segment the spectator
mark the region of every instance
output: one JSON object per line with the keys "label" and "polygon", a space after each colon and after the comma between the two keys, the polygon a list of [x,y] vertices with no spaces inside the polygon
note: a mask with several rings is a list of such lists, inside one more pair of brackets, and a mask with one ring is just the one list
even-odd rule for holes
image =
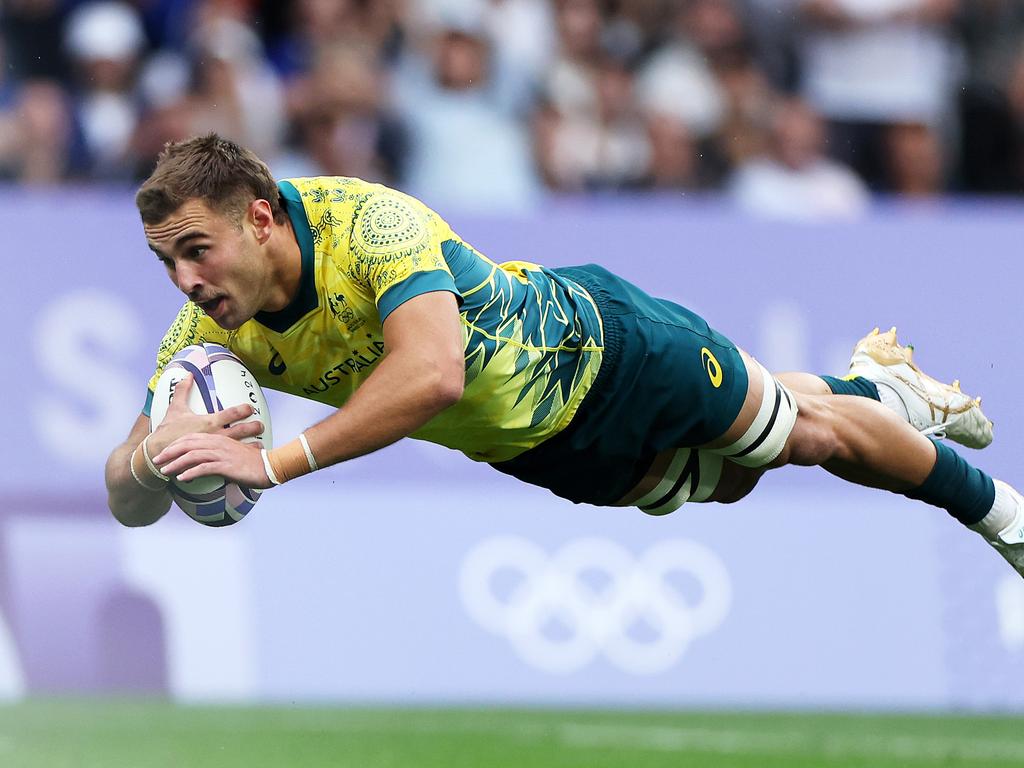
{"label": "spectator", "polygon": [[79,138],[74,164],[76,173],[95,179],[131,178],[135,169],[131,149],[141,110],[135,87],[136,73],[146,42],[140,17],[132,6],[120,1],[89,2],[78,7],[68,19],[65,46],[75,65],[76,86],[72,104],[74,122]]}
{"label": "spectator", "polygon": [[951,121],[956,54],[948,34],[960,0],[799,0],[799,9],[806,24],[802,45],[805,93],[808,100],[829,121],[830,149],[832,156],[855,169],[875,189],[892,189],[893,182],[888,173],[896,167],[904,168],[911,158],[895,158],[891,154],[909,148],[905,141],[887,139],[887,134],[894,125],[915,124],[932,133]]}
{"label": "spectator", "polygon": [[269,48],[269,58],[283,77],[289,79],[309,73],[313,69],[321,49],[356,33],[361,27],[361,17],[359,5],[355,0],[296,0],[287,10],[279,8],[287,27],[287,32],[272,37]]}
{"label": "spectator", "polygon": [[427,57],[409,56],[400,73],[395,92],[397,112],[409,131],[409,150],[404,187],[417,196],[460,210],[513,210],[529,208],[536,202],[539,186],[529,146],[529,136],[511,105],[503,97],[500,73],[496,72],[492,46],[486,31],[484,8],[480,5],[461,5],[445,9],[428,41]]}
{"label": "spectator", "polygon": [[487,31],[496,48],[496,55],[506,66],[511,62],[517,62],[532,83],[539,82],[555,56],[556,38],[554,32],[554,17],[549,0],[489,0],[486,13]]}
{"label": "spectator", "polygon": [[699,161],[698,145],[684,123],[669,115],[655,115],[647,117],[647,126],[650,150],[650,168],[648,182],[654,189],[666,189],[681,190],[696,189],[704,185],[704,181],[701,177],[701,165]]}
{"label": "spectator", "polygon": [[675,0],[620,0],[609,5],[611,11],[605,23],[604,39],[606,47],[617,55],[633,55],[639,57],[645,57],[665,42],[679,3]]}
{"label": "spectator", "polygon": [[328,175],[355,176],[374,181],[394,182],[399,176],[405,148],[404,133],[399,122],[387,111],[385,78],[377,62],[377,51],[369,45],[352,42],[339,42],[319,49],[314,69],[304,79],[304,96],[293,120],[298,145],[275,164],[274,171],[281,176]]}
{"label": "spectator", "polygon": [[23,82],[16,81],[12,75],[14,67],[8,66],[5,45],[0,37],[0,178],[32,184],[46,184],[58,182],[66,174],[70,127],[70,122],[65,94],[59,83],[48,79],[36,78]]}
{"label": "spectator", "polygon": [[558,54],[544,85],[544,101],[534,120],[535,149],[545,180],[552,189],[567,191],[635,188],[649,178],[651,138],[637,102],[630,46],[622,51],[618,41],[605,39],[601,10],[595,0],[561,0],[555,4],[558,35]]}
{"label": "spectator", "polygon": [[22,84],[18,93],[16,118],[17,122],[18,150],[16,175],[20,182],[31,184],[54,184],[67,175],[71,127],[71,122],[66,94],[57,82],[44,79],[35,79]]}
{"label": "spectator", "polygon": [[734,0],[689,0],[683,5],[684,11],[682,18],[687,35],[713,70],[718,68],[724,59],[732,59],[737,51],[746,53],[752,50],[752,42],[748,34],[742,15]]}
{"label": "spectator", "polygon": [[16,112],[17,88],[10,75],[7,63],[6,51],[2,36],[0,36],[0,179],[9,179],[16,176],[17,161],[20,149],[20,127]]}
{"label": "spectator", "polygon": [[603,54],[601,40],[603,19],[596,0],[554,0],[557,37],[557,52],[542,86],[544,104],[557,115],[564,117],[594,109],[596,102],[595,66]]}
{"label": "spectator", "polygon": [[724,100],[724,109],[721,122],[711,142],[707,142],[702,154],[706,158],[704,176],[716,184],[724,179],[731,170],[764,153],[773,104],[776,96],[763,72],[756,66],[752,52],[745,44],[718,51],[714,69]]}
{"label": "spectator", "polygon": [[538,120],[538,149],[546,177],[554,188],[564,190],[620,190],[640,187],[649,179],[651,166],[651,136],[634,99],[634,77],[629,65],[609,55],[593,66],[595,101],[591,107],[560,114],[551,109]]}
{"label": "spectator", "polygon": [[1024,186],[1024,169],[1021,164],[1023,146],[1020,126],[1024,126],[1020,91],[1019,58],[1024,48],[1024,5],[1017,0],[977,0],[965,3],[958,19],[958,29],[966,56],[966,78],[959,102],[961,129],[958,158],[959,170],[957,177],[961,188],[969,192],[1020,192]]}
{"label": "spectator", "polygon": [[[754,59],[753,44],[738,8],[731,0],[691,0],[678,8],[673,28],[674,37],[668,45],[656,52],[644,72],[641,83],[642,102],[655,124],[663,129],[673,121],[679,123],[675,132],[692,136],[696,142],[697,164],[694,177],[702,187],[718,187],[734,167],[762,153],[767,111],[773,94],[767,80]],[[660,139],[660,131],[652,135]]]}
{"label": "spectator", "polygon": [[889,188],[893,193],[909,198],[934,197],[942,192],[945,186],[946,170],[944,153],[935,131],[925,124],[909,122],[891,125],[886,132]]}
{"label": "spectator", "polygon": [[539,87],[556,57],[556,37],[554,33],[554,18],[549,0],[487,0],[484,6],[486,32],[493,47],[494,69],[501,79],[497,84],[501,92],[501,98],[524,122],[533,111]]}
{"label": "spectator", "polygon": [[683,129],[699,140],[711,137],[720,126],[725,110],[725,96],[703,53],[694,43],[690,33],[691,7],[687,4],[679,4],[672,21],[670,38],[652,54],[638,74],[637,93],[640,105],[647,114],[673,118],[682,124]]}
{"label": "spectator", "polygon": [[250,26],[241,19],[216,13],[208,7],[193,35],[191,46],[191,59],[194,66],[192,91],[187,105],[190,116],[188,132],[194,135],[213,131],[252,148],[266,158],[275,158],[281,148],[285,129],[284,92],[278,77],[265,58],[261,42]]}
{"label": "spectator", "polygon": [[[440,202],[446,196],[474,208],[528,207],[538,194],[540,176],[555,190],[720,189],[735,170],[775,153],[767,144],[774,94],[797,81],[828,126],[827,152],[859,170],[874,188],[917,197],[943,191],[950,176],[968,191],[1016,191],[1024,186],[1024,6],[1014,0],[561,0],[295,0],[286,4],[247,0],[6,0],[0,13],[0,43],[7,42],[8,61],[0,85],[0,175],[42,181],[73,177],[108,179],[144,175],[164,142],[215,129],[254,147],[271,160],[276,171],[359,175],[411,186]],[[955,21],[966,55],[966,88],[956,103],[956,46],[947,39]],[[962,115],[961,163],[952,149],[957,136],[955,114]],[[485,184],[477,170],[485,163],[495,170]]]}
{"label": "spectator", "polygon": [[277,4],[265,3],[260,25],[267,34],[269,58],[286,82],[311,72],[322,49],[341,43],[356,44],[374,49],[379,64],[391,64],[400,50],[404,36],[401,5],[395,0],[295,0],[295,2]]}
{"label": "spectator", "polygon": [[776,219],[811,220],[852,218],[864,213],[868,203],[867,191],[860,179],[850,170],[826,158],[823,153],[824,130],[820,117],[804,103],[795,99],[779,101],[774,111],[768,152],[763,157],[751,160],[738,169],[731,182],[731,196],[739,207],[755,215]]}

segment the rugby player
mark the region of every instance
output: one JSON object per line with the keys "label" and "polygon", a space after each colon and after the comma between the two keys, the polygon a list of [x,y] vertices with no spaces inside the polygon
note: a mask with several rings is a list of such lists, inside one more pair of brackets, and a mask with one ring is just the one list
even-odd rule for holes
{"label": "rugby player", "polygon": [[841,379],[804,373],[773,374],[695,314],[671,302],[657,299],[597,265],[550,269],[528,262],[494,263],[459,238],[437,214],[407,194],[352,178],[324,177],[274,181],[266,165],[251,152],[214,134],[168,145],[136,197],[147,242],[173,283],[187,299],[160,345],[149,397],[163,367],[183,346],[208,341],[229,347],[265,386],[332,405],[337,409],[289,443],[269,451],[239,441],[262,427],[238,421],[251,413],[245,405],[213,415],[193,415],[182,397],[174,398],[164,422],[150,435],[147,403],[124,443],[114,449],[105,468],[110,507],[117,520],[130,527],[155,522],[169,509],[168,476],[186,480],[217,473],[252,488],[269,488],[323,467],[359,457],[408,436],[437,442],[574,502],[632,506],[660,516],[687,502],[733,502],[750,492],[764,471],[789,464],[817,465],[844,479],[937,505],[982,535],[1024,575],[1024,500],[1013,488],[970,465],[939,437],[980,449],[992,441],[992,426],[974,399],[923,374],[894,332],[873,332],[856,345],[849,375]]}

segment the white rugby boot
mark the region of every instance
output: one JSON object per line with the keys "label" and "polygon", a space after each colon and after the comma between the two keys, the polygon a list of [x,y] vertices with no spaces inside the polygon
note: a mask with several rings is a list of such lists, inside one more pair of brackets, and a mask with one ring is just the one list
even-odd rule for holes
{"label": "white rugby boot", "polygon": [[991,546],[997,550],[1021,576],[1024,576],[1024,500],[1019,493],[1010,486],[999,480],[994,480],[997,486],[997,495],[1001,491],[1007,494],[1014,503],[1016,508],[1014,517],[1011,523],[1002,530],[994,537],[984,536]]}
{"label": "white rugby boot", "polygon": [[913,347],[898,344],[895,327],[882,334],[877,327],[855,345],[848,376],[861,376],[881,387],[886,387],[899,398],[906,410],[911,425],[924,434],[941,438],[945,437],[967,447],[980,449],[989,445],[993,439],[993,424],[981,411],[981,399],[970,397],[962,392],[958,380],[949,385],[942,383],[922,372],[912,360]]}

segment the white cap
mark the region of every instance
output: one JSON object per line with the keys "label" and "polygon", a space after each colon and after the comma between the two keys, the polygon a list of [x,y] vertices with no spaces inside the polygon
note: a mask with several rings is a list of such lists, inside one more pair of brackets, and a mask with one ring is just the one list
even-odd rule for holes
{"label": "white cap", "polygon": [[121,60],[133,57],[140,52],[146,41],[141,21],[136,10],[125,2],[105,1],[87,3],[78,7],[69,18],[65,38],[66,47],[72,56],[82,59],[102,59]]}

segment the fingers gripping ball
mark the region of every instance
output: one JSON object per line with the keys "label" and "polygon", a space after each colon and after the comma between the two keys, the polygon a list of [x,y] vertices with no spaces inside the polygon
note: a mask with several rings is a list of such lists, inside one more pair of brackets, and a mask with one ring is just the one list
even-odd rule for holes
{"label": "fingers gripping ball", "polygon": [[[193,375],[193,385],[189,391],[187,404],[192,412],[199,414],[214,413],[236,405],[250,404],[255,412],[241,422],[258,421],[263,425],[263,433],[255,437],[244,438],[243,442],[254,442],[267,449],[273,447],[270,415],[264,395],[254,376],[236,356],[223,346],[206,343],[183,348],[166,366],[157,383],[151,410],[151,431],[156,429],[166,416],[176,385],[188,374]],[[230,525],[242,519],[259,499],[261,491],[225,481],[222,476],[209,476],[187,481],[170,480],[169,489],[176,504],[196,521],[209,526]]]}

